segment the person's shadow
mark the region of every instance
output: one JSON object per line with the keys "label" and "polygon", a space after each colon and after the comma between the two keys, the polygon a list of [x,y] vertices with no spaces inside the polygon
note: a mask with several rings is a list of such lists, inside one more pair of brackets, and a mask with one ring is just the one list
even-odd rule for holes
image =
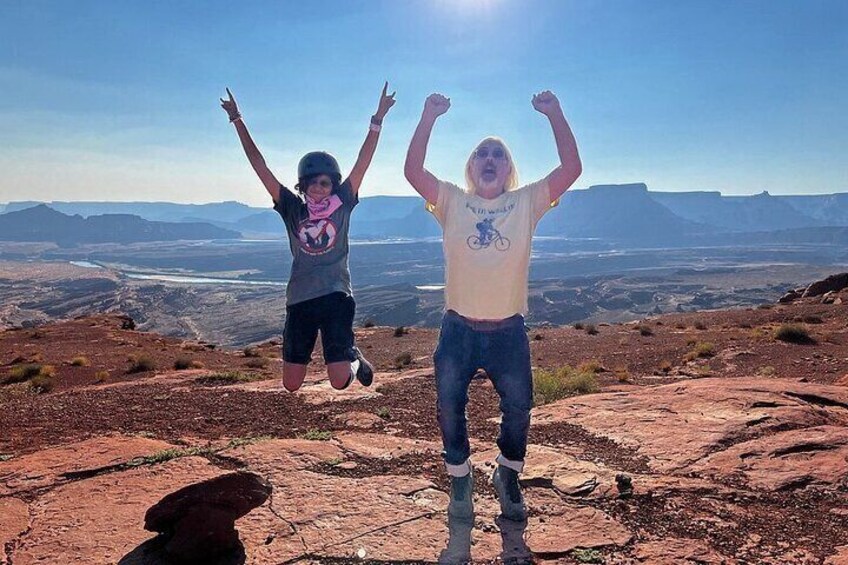
{"label": "person's shadow", "polygon": [[[498,516],[495,521],[500,530],[502,541],[502,551],[500,555],[500,561],[505,565],[529,565],[533,563],[532,554],[524,540],[524,536],[527,526],[527,520],[515,521]],[[438,564],[463,565],[471,562],[471,534],[474,524],[474,518],[466,519],[455,518],[448,515],[449,538],[447,546],[439,555]]]}
{"label": "person's shadow", "polygon": [[[165,541],[163,536],[156,536],[144,542],[138,546],[132,551],[121,558],[117,565],[173,565],[176,561],[169,559],[164,549]],[[246,556],[243,545],[239,544],[239,547],[227,555],[223,555],[213,560],[203,559],[203,565],[243,565],[246,561]]]}

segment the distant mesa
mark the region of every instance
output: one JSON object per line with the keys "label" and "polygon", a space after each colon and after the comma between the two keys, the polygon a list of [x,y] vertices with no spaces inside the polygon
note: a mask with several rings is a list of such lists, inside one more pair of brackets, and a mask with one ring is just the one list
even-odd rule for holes
{"label": "distant mesa", "polygon": [[[601,239],[620,245],[696,246],[777,243],[824,243],[840,245],[846,242],[848,223],[848,193],[821,195],[773,195],[767,190],[749,196],[725,196],[716,190],[667,192],[650,191],[645,183],[595,185],[585,189],[571,189],[563,196],[561,204],[550,211],[540,223],[536,233],[541,236]],[[266,207],[252,207],[236,202],[201,204],[183,204],[160,202],[49,202],[51,209],[77,219],[114,218],[114,214],[128,214],[152,222],[171,222],[180,225],[196,225],[187,234],[173,234],[173,225],[156,237],[161,239],[224,238],[235,236],[217,234],[209,236],[199,228],[210,229],[209,224],[221,229],[259,237],[284,238],[285,231],[278,214],[272,210],[270,198]],[[374,196],[362,198],[356,209],[350,233],[353,239],[438,238],[441,230],[418,196]],[[36,207],[38,202],[8,202],[0,216],[0,227],[11,214]],[[133,241],[148,241],[154,236],[133,234]],[[128,222],[125,232],[137,229]],[[91,237],[84,241],[106,241]]]}
{"label": "distant mesa", "polygon": [[84,218],[79,215],[67,215],[57,211],[44,204],[40,204],[33,207],[0,215],[0,240],[11,241],[49,241],[65,247],[88,243],[129,243],[150,241],[197,240],[222,239],[240,239],[242,233],[200,222],[184,223],[174,223],[149,221],[135,215],[125,214],[105,214]]}

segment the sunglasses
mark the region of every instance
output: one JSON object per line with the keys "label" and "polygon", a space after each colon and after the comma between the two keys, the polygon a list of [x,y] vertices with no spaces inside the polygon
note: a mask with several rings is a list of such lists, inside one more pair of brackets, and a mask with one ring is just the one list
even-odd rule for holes
{"label": "sunglasses", "polygon": [[475,157],[481,159],[486,159],[491,155],[492,158],[496,160],[506,160],[506,155],[505,150],[497,146],[490,151],[488,147],[482,147],[477,149],[474,153]]}
{"label": "sunglasses", "polygon": [[313,179],[309,181],[308,186],[311,186],[316,184],[323,188],[332,188],[333,184],[330,180],[326,179]]}

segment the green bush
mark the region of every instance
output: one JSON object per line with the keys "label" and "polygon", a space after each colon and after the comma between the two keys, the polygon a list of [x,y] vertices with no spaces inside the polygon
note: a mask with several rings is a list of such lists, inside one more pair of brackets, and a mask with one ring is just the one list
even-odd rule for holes
{"label": "green bush", "polygon": [[594,392],[599,389],[597,378],[594,372],[582,372],[567,365],[552,370],[538,369],[533,373],[534,399],[534,405],[539,406],[570,396]]}
{"label": "green bush", "polygon": [[773,335],[774,339],[795,344],[812,344],[817,342],[810,335],[807,329],[803,325],[791,324],[783,324],[775,330]]}

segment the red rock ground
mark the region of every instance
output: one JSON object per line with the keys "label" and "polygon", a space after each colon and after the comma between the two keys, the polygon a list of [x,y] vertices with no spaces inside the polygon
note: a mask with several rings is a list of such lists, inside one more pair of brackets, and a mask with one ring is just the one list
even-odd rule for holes
{"label": "red rock ground", "polygon": [[[30,329],[0,332],[0,383],[7,379],[16,365],[35,363],[55,367],[52,392],[35,394],[27,382],[0,385],[0,553],[0,563],[144,563],[150,533],[141,530],[144,510],[170,491],[234,468],[248,468],[265,476],[276,488],[271,501],[244,518],[239,527],[249,563],[349,562],[360,548],[372,562],[435,562],[447,539],[445,510],[447,485],[438,453],[440,449],[430,357],[438,332],[414,328],[397,338],[394,328],[358,328],[359,344],[379,372],[374,388],[333,392],[323,379],[323,366],[316,362],[305,387],[292,395],[279,385],[279,344],[263,344],[248,354],[122,329],[120,317],[96,316]],[[524,535],[538,563],[848,563],[848,305],[804,302],[767,308],[666,315],[634,324],[599,326],[597,336],[571,327],[529,329],[534,366],[547,368],[597,361],[601,393],[569,398],[535,409],[525,486],[531,515]],[[497,560],[502,548],[494,493],[486,477],[497,431],[497,396],[483,378],[472,385],[469,415],[478,475],[473,555],[481,563]],[[782,324],[801,322],[816,342],[798,346],[773,339],[773,330]],[[626,473],[633,479],[634,495],[622,499],[615,486],[615,474]],[[209,378],[226,370],[252,374],[256,380],[236,383]],[[153,358],[156,370],[130,373],[131,356]],[[714,355],[686,361],[687,353],[708,341]],[[203,366],[181,372],[173,369],[178,359]],[[86,366],[73,366],[72,359],[83,356]]]}

